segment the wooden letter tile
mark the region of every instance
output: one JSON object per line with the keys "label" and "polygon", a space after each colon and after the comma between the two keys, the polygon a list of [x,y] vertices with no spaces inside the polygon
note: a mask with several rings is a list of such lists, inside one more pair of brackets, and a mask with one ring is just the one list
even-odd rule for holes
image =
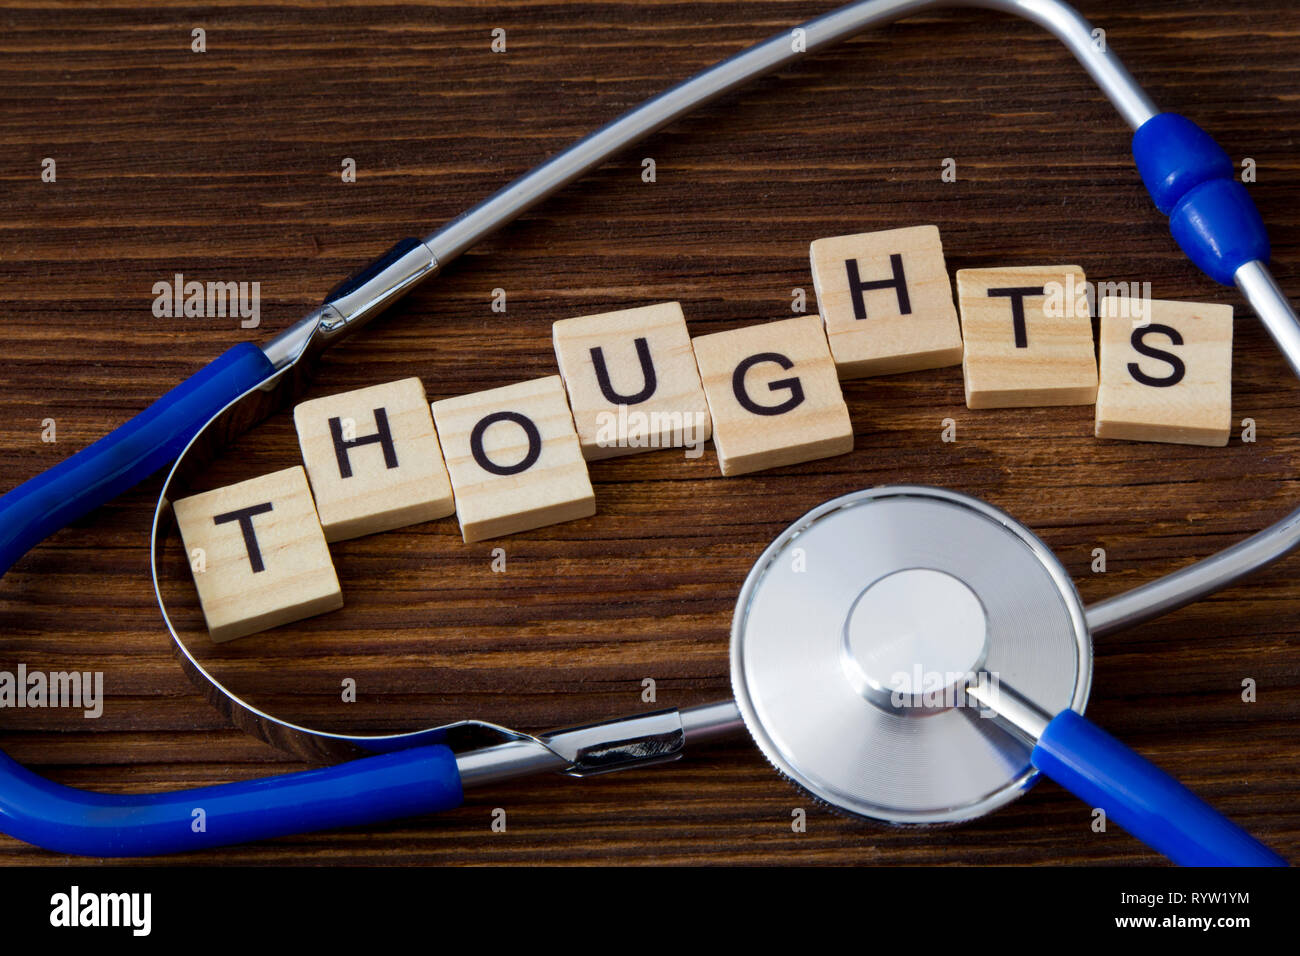
{"label": "wooden letter tile", "polygon": [[693,338],[693,346],[712,416],[714,442],[723,476],[737,475],[846,453],[853,448],[853,431],[819,315],[809,315]]}
{"label": "wooden letter tile", "polygon": [[338,541],[444,517],[455,512],[452,490],[423,386],[415,377],[303,402],[295,408],[294,418],[302,453],[327,541]]}
{"label": "wooden letter tile", "polygon": [[343,606],[341,591],[302,466],[297,466],[176,501],[174,506],[176,519],[190,562],[203,611],[212,640],[220,643]]}
{"label": "wooden letter tile", "polygon": [[1077,265],[960,270],[956,273],[965,353],[963,363],[967,406],[972,409],[1036,406],[1092,404],[1096,400],[1097,370],[1085,276]]}
{"label": "wooden letter tile", "polygon": [[1100,372],[1095,431],[1096,437],[1213,446],[1226,445],[1231,427],[1231,384],[1233,309],[1228,305],[1107,297],[1101,301]]}
{"label": "wooden letter tile", "polygon": [[584,456],[593,460],[667,447],[700,449],[711,433],[708,409],[680,304],[673,302],[558,321],[553,326],[554,346]]}
{"label": "wooden letter tile", "polygon": [[595,514],[594,495],[560,376],[555,375],[432,403],[432,410],[450,475],[464,542],[475,542]]}
{"label": "wooden letter tile", "polygon": [[814,285],[829,344],[840,377],[848,379],[957,365],[962,361],[962,339],[938,228],[932,224],[884,231],[818,239],[811,244],[810,255]]}

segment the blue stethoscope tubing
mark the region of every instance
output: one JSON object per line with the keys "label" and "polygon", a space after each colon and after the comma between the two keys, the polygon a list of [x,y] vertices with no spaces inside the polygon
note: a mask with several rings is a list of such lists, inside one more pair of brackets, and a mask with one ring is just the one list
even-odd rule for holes
{"label": "blue stethoscope tubing", "polygon": [[[198,789],[146,795],[110,795],[74,789],[47,781],[0,752],[0,829],[19,840],[59,852],[98,857],[157,855],[253,841],[279,835],[384,821],[459,807],[463,796],[454,753],[444,745],[429,745],[306,771]],[[276,372],[260,348],[242,342],[115,431],[0,498],[0,574],[38,542],[172,462],[211,416]]]}
{"label": "blue stethoscope tubing", "polygon": [[1064,710],[1052,719],[1030,753],[1033,766],[1082,800],[1088,806],[1104,810],[1108,819],[1181,866],[1288,866],[1287,861],[1206,803],[1168,774],[1073,710]]}
{"label": "blue stethoscope tubing", "polygon": [[[424,241],[410,239],[327,298],[327,304],[263,349],[246,342],[236,346],[109,435],[0,498],[0,575],[41,540],[173,462],[213,417],[280,373],[286,366],[285,343],[308,342],[363,323],[449,259],[603,161],[608,155],[750,79],[791,62],[788,34],[779,34],[649,101],[543,165]],[[159,855],[438,812],[461,805],[464,791],[456,754],[444,744],[427,744],[320,768],[248,781],[159,794],[109,796],[48,782],[0,753],[0,830],[17,839],[58,852],[98,857]],[[1173,235],[1195,264],[1217,281],[1239,286],[1270,305],[1260,314],[1294,363],[1285,335],[1300,346],[1300,324],[1293,331],[1269,317],[1292,313],[1263,270],[1270,250],[1262,222],[1226,153],[1189,119],[1155,111],[1111,53],[1085,60],[1086,21],[1060,0],[862,0],[803,25],[808,52],[875,24],[941,5],[982,6],[1026,16],[1069,40],[1069,45],[1136,131],[1132,144],[1139,171],[1158,208],[1169,216]],[[1068,709],[1047,723],[1031,751],[1033,764],[1178,863],[1192,865],[1286,865],[1282,859],[1157,768]]]}

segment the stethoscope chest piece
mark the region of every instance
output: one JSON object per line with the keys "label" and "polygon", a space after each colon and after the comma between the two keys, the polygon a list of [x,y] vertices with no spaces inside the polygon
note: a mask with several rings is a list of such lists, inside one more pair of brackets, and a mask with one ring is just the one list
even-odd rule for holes
{"label": "stethoscope chest piece", "polygon": [[965,690],[971,681],[1004,681],[1047,713],[1084,709],[1091,678],[1091,645],[1081,602],[1064,567],[1036,536],[999,510],[966,495],[923,486],[890,486],[864,490],[832,500],[810,512],[779,535],[751,570],[736,605],[731,644],[732,683],[741,714],[757,745],[782,774],[829,806],[854,815],[895,824],[951,824],[987,813],[1015,799],[1035,779],[1028,743],[1000,728]]}

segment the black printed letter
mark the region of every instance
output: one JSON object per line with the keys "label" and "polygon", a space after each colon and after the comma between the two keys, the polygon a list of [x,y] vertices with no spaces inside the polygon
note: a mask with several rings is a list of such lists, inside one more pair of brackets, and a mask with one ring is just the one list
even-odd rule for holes
{"label": "black printed letter", "polygon": [[[486,416],[477,423],[472,431],[470,439],[471,451],[475,461],[484,470],[497,475],[506,476],[521,473],[533,465],[540,457],[542,441],[537,425],[528,417],[519,413],[507,411],[501,411]],[[529,444],[528,450],[520,463],[512,465],[501,465],[491,461],[487,456],[483,443],[486,431],[493,423],[508,421],[517,424],[523,429]]]}
{"label": "black printed letter", "polygon": [[991,297],[1010,297],[1016,348],[1027,348],[1027,335],[1024,306],[1024,298],[1028,296],[1044,295],[1047,289],[1040,287],[1008,287],[988,289],[987,295]]}
{"label": "black printed letter", "polygon": [[267,502],[219,515],[213,517],[214,523],[218,525],[234,521],[238,521],[243,537],[250,565],[253,573],[262,572],[265,568],[252,522],[252,516],[273,511],[273,503]]}
{"label": "black printed letter", "polygon": [[1165,377],[1159,378],[1148,375],[1141,370],[1137,363],[1129,363],[1127,367],[1130,374],[1137,382],[1154,387],[1169,387],[1175,385],[1184,378],[1186,370],[1184,362],[1175,354],[1147,345],[1143,340],[1145,335],[1150,333],[1167,335],[1172,345],[1179,346],[1183,344],[1182,336],[1175,328],[1159,324],[1153,324],[1133,329],[1131,337],[1131,345],[1139,354],[1166,362],[1172,367],[1172,371]]}
{"label": "black printed letter", "polygon": [[879,280],[865,282],[861,280],[856,258],[845,260],[850,292],[852,294],[855,318],[861,320],[867,318],[864,292],[870,290],[892,288],[896,291],[900,315],[911,314],[909,295],[900,254],[891,254],[890,261],[893,275],[891,279]]}
{"label": "black printed letter", "polygon": [[788,389],[791,397],[776,405],[767,406],[756,404],[745,389],[745,376],[749,369],[758,364],[766,362],[775,363],[785,370],[792,368],[794,363],[785,356],[774,352],[755,354],[741,361],[737,366],[733,374],[732,385],[736,399],[743,408],[754,414],[771,416],[781,414],[793,409],[801,404],[805,397],[800,380],[796,377],[770,382],[768,388],[774,392],[783,389]]}
{"label": "black printed letter", "polygon": [[637,337],[634,342],[643,374],[644,386],[642,390],[631,396],[623,396],[614,390],[610,380],[608,370],[601,347],[592,347],[590,352],[598,383],[605,398],[611,403],[633,405],[643,402],[654,394],[657,384],[655,370],[649,351],[647,340],[643,337]]}
{"label": "black printed letter", "polygon": [[328,420],[341,478],[348,478],[353,476],[349,458],[349,449],[377,442],[382,445],[386,468],[391,469],[398,467],[398,459],[386,416],[386,408],[374,408],[373,413],[377,428],[376,434],[344,441],[340,418],[334,417]]}

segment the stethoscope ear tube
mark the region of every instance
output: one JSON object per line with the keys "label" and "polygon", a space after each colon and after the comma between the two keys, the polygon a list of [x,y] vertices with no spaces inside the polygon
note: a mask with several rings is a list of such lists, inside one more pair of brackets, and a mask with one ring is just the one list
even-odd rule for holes
{"label": "stethoscope ear tube", "polygon": [[117,429],[53,467],[0,497],[0,576],[41,540],[110,500],[173,461],[209,419],[237,397],[269,378],[276,371],[261,349],[247,341],[232,348]]}
{"label": "stethoscope ear tube", "polygon": [[[0,830],[16,838],[55,851],[100,857],[166,854],[428,813],[459,806],[463,795],[454,753],[445,746],[431,745],[311,770],[243,782],[161,794],[111,795],[73,789],[47,781],[0,753]],[[140,481],[177,457],[205,423],[236,398],[267,380],[276,372],[260,348],[246,342],[230,350],[115,431],[0,498],[0,575],[45,537]]]}
{"label": "stethoscope ear tube", "polygon": [[1055,716],[1041,733],[1030,757],[1036,768],[1093,807],[1104,810],[1108,819],[1182,866],[1288,866],[1284,859],[1226,818],[1169,775],[1077,713],[1067,710]]}
{"label": "stethoscope ear tube", "polygon": [[45,780],[0,753],[0,830],[25,842],[59,852],[96,857],[146,856],[198,850],[294,834],[421,815],[454,808],[462,803],[462,788],[455,755],[447,746],[431,745],[355,760],[328,767],[202,788],[153,794],[104,794],[74,789]]}

